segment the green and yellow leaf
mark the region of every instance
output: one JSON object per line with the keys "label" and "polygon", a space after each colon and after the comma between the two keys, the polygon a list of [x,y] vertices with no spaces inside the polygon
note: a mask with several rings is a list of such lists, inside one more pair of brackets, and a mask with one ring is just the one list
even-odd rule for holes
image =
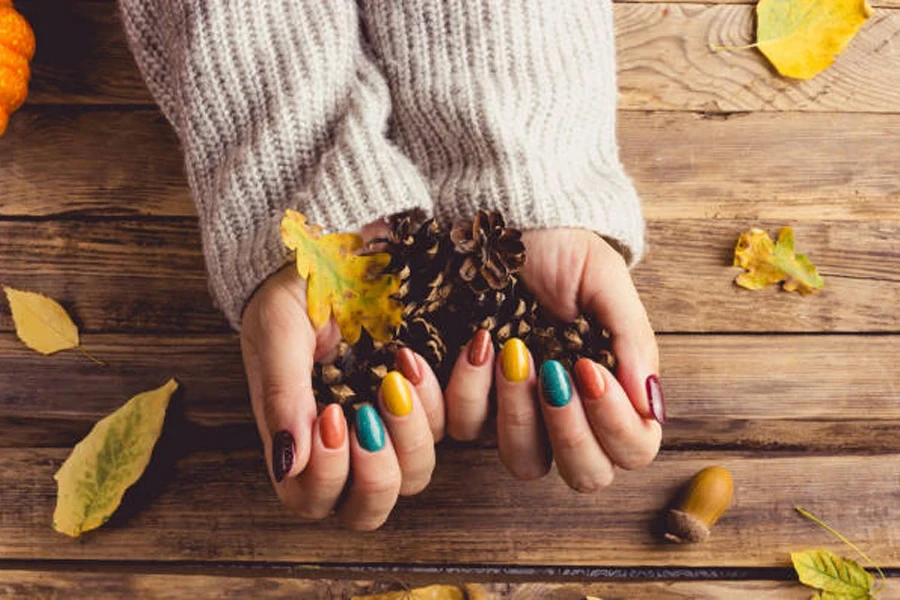
{"label": "green and yellow leaf", "polygon": [[118,507],[127,489],[139,479],[150,461],[153,449],[161,433],[168,404],[178,385],[175,380],[170,380],[160,388],[137,395],[117,410],[98,422],[84,439],[78,443],[54,477],[58,484],[57,502],[52,524],[56,531],[74,537],[103,525]]}
{"label": "green and yellow leaf", "polygon": [[800,79],[809,79],[830,66],[872,14],[872,10],[865,0],[760,0],[757,6],[757,46],[783,76]]}
{"label": "green and yellow leaf", "polygon": [[840,557],[825,549],[817,549],[798,552],[792,552],[791,557],[794,568],[803,584],[821,591],[820,597],[824,600],[829,599],[835,600],[839,598],[848,600],[857,599],[866,599],[871,597],[871,591],[875,581],[875,577],[853,560]]}
{"label": "green and yellow leaf", "polygon": [[433,585],[425,587],[359,596],[353,596],[351,600],[466,600],[466,595],[460,587],[453,585]]}
{"label": "green and yellow leaf", "polygon": [[288,209],[282,221],[281,233],[284,244],[295,252],[297,272],[307,280],[307,308],[313,327],[324,327],[333,313],[344,340],[351,344],[358,340],[363,326],[376,341],[388,342],[402,319],[402,306],[393,298],[400,286],[399,277],[381,273],[391,260],[387,253],[357,254],[363,246],[363,239],[355,234],[331,234],[322,236],[320,227],[306,223],[305,215]]}
{"label": "green and yellow leaf", "polygon": [[793,232],[790,227],[783,227],[775,244],[766,231],[755,228],[741,235],[734,250],[734,265],[747,270],[735,278],[735,283],[744,288],[754,290],[783,281],[785,291],[797,291],[803,295],[809,295],[824,286],[824,281],[806,255],[795,253]]}

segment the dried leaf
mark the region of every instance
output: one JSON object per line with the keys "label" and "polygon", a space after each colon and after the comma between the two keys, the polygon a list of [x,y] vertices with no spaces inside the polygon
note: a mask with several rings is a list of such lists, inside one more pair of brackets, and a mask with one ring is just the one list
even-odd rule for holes
{"label": "dried leaf", "polygon": [[305,215],[288,209],[282,221],[281,233],[284,244],[296,253],[297,273],[308,280],[307,289],[308,312],[313,326],[317,328],[324,326],[333,313],[344,340],[353,345],[359,338],[363,326],[375,341],[388,342],[402,319],[402,305],[393,298],[399,288],[400,280],[396,275],[381,274],[390,261],[390,256],[385,253],[362,255],[356,254],[363,246],[363,239],[355,234],[331,234],[323,236],[319,227],[307,224]]}
{"label": "dried leaf", "polygon": [[9,302],[18,337],[30,348],[44,355],[50,355],[60,351],[79,347],[79,333],[75,324],[62,306],[49,297],[36,293],[18,290],[4,286],[3,289]]}
{"label": "dried leaf", "polygon": [[362,596],[353,596],[351,600],[466,600],[465,594],[458,586],[450,585],[431,585],[431,586],[407,590],[402,590]]}
{"label": "dried leaf", "polygon": [[860,28],[873,13],[865,0],[760,0],[757,6],[757,46],[783,76],[800,79],[809,79],[831,65],[839,54],[843,51]]}
{"label": "dried leaf", "polygon": [[817,549],[800,552],[792,552],[791,557],[794,568],[803,584],[823,592],[821,598],[866,599],[872,597],[871,591],[875,581],[875,577],[853,560],[839,557],[826,549]]}
{"label": "dried leaf", "polygon": [[740,286],[752,290],[760,289],[768,285],[784,281],[784,290],[789,291],[797,291],[803,295],[809,295],[824,286],[824,281],[808,258],[802,254],[795,254],[793,232],[790,227],[783,227],[780,231],[777,243],[773,243],[767,232],[756,228],[741,234],[734,252],[734,265],[744,268],[746,272],[739,275],[734,281]]}
{"label": "dried leaf", "polygon": [[139,479],[149,462],[156,442],[160,436],[169,400],[178,387],[176,380],[170,380],[160,388],[137,395],[117,410],[95,424],[90,433],[78,443],[54,477],[58,483],[57,503],[52,526],[59,532],[74,537],[103,525],[117,508],[127,489]]}

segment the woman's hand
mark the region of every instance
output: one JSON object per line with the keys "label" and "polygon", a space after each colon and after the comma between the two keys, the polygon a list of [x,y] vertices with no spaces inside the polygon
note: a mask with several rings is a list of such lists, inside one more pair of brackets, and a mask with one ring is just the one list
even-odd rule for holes
{"label": "woman's hand", "polygon": [[562,320],[571,321],[581,312],[590,313],[612,333],[613,351],[618,360],[617,377],[589,359],[579,359],[571,375],[557,361],[547,361],[537,369],[528,350],[519,339],[510,339],[497,354],[486,331],[478,333],[459,357],[445,395],[448,414],[448,433],[456,439],[471,440],[479,434],[488,416],[488,396],[493,382],[497,398],[497,429],[500,457],[509,470],[520,479],[534,479],[547,473],[554,458],[563,479],[575,490],[591,493],[611,483],[615,466],[631,470],[649,464],[658,452],[665,409],[658,377],[659,361],[655,337],[624,260],[608,243],[590,231],[573,229],[530,230],[523,235],[528,257],[522,273],[523,280],[541,304]]}

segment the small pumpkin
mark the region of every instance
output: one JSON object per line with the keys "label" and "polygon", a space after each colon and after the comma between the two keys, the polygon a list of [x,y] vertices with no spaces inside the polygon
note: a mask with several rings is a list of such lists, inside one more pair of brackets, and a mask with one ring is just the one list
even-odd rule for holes
{"label": "small pumpkin", "polygon": [[9,116],[23,104],[26,98],[30,72],[29,64],[35,52],[35,38],[32,30],[26,19],[13,8],[11,0],[0,0],[0,137],[5,132]]}

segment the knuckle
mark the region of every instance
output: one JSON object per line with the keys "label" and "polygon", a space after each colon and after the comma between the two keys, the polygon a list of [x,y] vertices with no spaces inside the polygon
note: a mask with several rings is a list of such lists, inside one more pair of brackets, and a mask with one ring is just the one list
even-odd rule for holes
{"label": "knuckle", "polygon": [[584,431],[576,431],[564,430],[557,433],[556,438],[553,443],[555,452],[560,455],[579,452],[586,448],[590,440],[588,438],[589,434]]}
{"label": "knuckle", "polygon": [[357,479],[353,484],[355,491],[362,495],[373,497],[379,497],[392,495],[396,496],[401,485],[401,475],[398,469],[394,469],[378,477],[373,478]]}
{"label": "knuckle", "polygon": [[607,417],[603,422],[603,433],[605,437],[615,440],[628,440],[633,434],[633,427],[627,420],[620,417],[616,418],[616,417],[611,418]]}
{"label": "knuckle", "polygon": [[345,525],[351,530],[361,532],[374,531],[383,525],[387,518],[387,515],[377,515],[373,516],[355,517],[352,518],[346,517],[342,519]]}
{"label": "knuckle", "polygon": [[626,470],[636,470],[647,466],[655,460],[660,446],[656,445],[635,450],[624,455],[621,459],[616,461],[619,466]]}
{"label": "knuckle", "polygon": [[524,460],[520,457],[512,457],[505,453],[501,455],[501,460],[511,474],[518,479],[524,481],[531,481],[539,479],[545,476],[550,471],[550,465],[549,461],[530,460]]}
{"label": "knuckle", "polygon": [[614,476],[612,469],[605,469],[596,473],[582,474],[570,477],[567,482],[570,488],[580,493],[589,494],[595,493],[609,486],[613,482]]}
{"label": "knuckle", "polygon": [[311,521],[316,521],[324,519],[329,516],[330,510],[326,508],[313,506],[306,506],[301,505],[297,506],[291,506],[289,507],[293,514],[294,514],[301,519]]}
{"label": "knuckle", "polygon": [[535,410],[517,408],[505,410],[503,414],[503,427],[515,430],[525,430],[529,431],[533,429],[537,426],[537,416]]}
{"label": "knuckle", "polygon": [[401,486],[400,495],[405,496],[411,496],[421,493],[430,484],[432,472],[433,471],[430,470],[404,479]]}

